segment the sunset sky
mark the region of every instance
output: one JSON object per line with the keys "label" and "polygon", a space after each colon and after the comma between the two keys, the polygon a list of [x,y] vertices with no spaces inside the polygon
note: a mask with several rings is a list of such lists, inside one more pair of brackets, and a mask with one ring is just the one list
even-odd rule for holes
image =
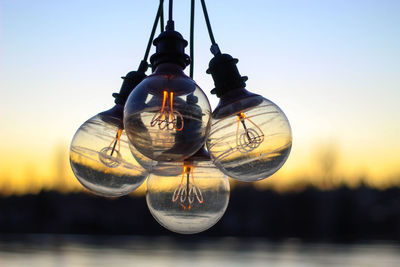
{"label": "sunset sky", "polygon": [[[293,148],[286,165],[275,175],[264,183],[284,187],[306,178],[317,185],[324,172],[321,155],[333,155],[337,160],[334,169],[335,185],[344,182],[355,186],[363,176],[370,185],[381,187],[400,184],[400,1],[392,0],[267,1],[263,0],[243,1],[232,0],[228,1],[207,1],[209,13],[217,43],[223,51],[239,59],[238,67],[242,75],[250,76],[246,88],[275,102],[286,114],[291,124],[293,133]],[[6,190],[13,193],[23,193],[43,188],[80,188],[70,172],[68,157],[69,143],[78,127],[89,118],[113,105],[112,93],[118,91],[122,81],[120,77],[137,68],[143,56],[158,4],[158,0],[76,1],[53,1],[3,0],[0,4],[0,124],[0,192]],[[197,0],[196,29],[195,80],[206,93],[213,108],[218,100],[208,92],[214,87],[211,77],[205,73],[212,55],[209,51],[210,44],[200,6]],[[188,39],[190,1],[176,0],[174,14],[176,29]]]}

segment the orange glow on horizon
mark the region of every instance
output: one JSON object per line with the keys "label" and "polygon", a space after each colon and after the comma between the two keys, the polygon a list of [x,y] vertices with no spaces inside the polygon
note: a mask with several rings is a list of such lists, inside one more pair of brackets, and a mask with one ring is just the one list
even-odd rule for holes
{"label": "orange glow on horizon", "polygon": [[[363,184],[373,187],[382,189],[394,186],[400,186],[400,173],[396,159],[389,153],[396,154],[395,151],[388,152],[388,156],[392,161],[384,158],[380,161],[372,156],[375,161],[375,165],[367,165],[371,160],[371,155],[364,155],[354,158],[356,154],[345,153],[337,151],[330,151],[331,146],[316,145],[323,151],[318,153],[306,153],[295,146],[286,164],[277,173],[262,181],[254,183],[255,187],[261,190],[266,189],[273,189],[279,191],[301,190],[310,185],[323,189],[331,189],[344,185],[353,188]],[[37,193],[43,190],[54,190],[66,193],[80,191],[86,191],[74,177],[69,164],[68,146],[64,144],[55,147],[46,154],[42,153],[35,156],[34,151],[25,150],[5,150],[6,154],[0,155],[0,194],[7,195],[18,195],[30,193]],[[133,195],[145,195],[145,184],[133,193]],[[232,188],[241,184],[231,180]]]}

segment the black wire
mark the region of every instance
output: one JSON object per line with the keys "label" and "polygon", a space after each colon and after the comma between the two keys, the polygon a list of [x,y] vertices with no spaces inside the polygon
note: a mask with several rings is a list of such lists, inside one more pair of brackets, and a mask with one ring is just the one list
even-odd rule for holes
{"label": "black wire", "polygon": [[154,37],[158,22],[160,19],[161,13],[163,8],[163,4],[164,0],[160,0],[160,2],[156,17],[154,22],[150,37],[148,43],[144,57],[143,61],[146,62],[147,62],[151,47]]}
{"label": "black wire", "polygon": [[208,14],[205,2],[204,0],[201,0],[202,7],[203,11],[207,26],[208,31],[212,45],[216,46],[218,44],[216,44],[214,36],[212,30],[211,25]]}
{"label": "black wire", "polygon": [[195,8],[195,0],[191,0],[191,10],[190,29],[190,56],[191,60],[190,69],[190,78],[194,79],[193,78],[194,66],[194,26]]}
{"label": "black wire", "polygon": [[173,21],[173,0],[169,0],[169,21]]}
{"label": "black wire", "polygon": [[164,32],[164,8],[161,9],[160,20],[160,31],[163,32]]}

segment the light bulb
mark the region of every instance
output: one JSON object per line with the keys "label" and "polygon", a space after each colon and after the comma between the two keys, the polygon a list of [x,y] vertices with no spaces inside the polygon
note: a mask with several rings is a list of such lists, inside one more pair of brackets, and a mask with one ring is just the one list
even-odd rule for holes
{"label": "light bulb", "polygon": [[131,154],[127,138],[122,126],[122,121],[114,117],[100,113],[87,121],[78,129],[72,141],[70,149],[70,161],[72,169],[79,182],[90,191],[101,196],[113,197],[120,196],[130,193],[141,185],[148,176],[148,172],[141,166],[137,163]]}
{"label": "light bulb", "polygon": [[129,143],[123,127],[123,110],[124,104],[128,95],[145,76],[144,72],[147,67],[146,63],[142,62],[139,70],[128,73],[118,94],[114,94],[116,104],[112,109],[98,114],[84,123],[78,130],[74,136],[70,148],[70,161],[72,169],[79,182],[90,191],[98,195],[110,197],[115,197],[125,195],[131,192],[137,188],[144,182],[148,175],[148,171],[139,164],[131,154]]}
{"label": "light bulb", "polygon": [[[220,100],[219,104],[212,114],[213,122],[207,142],[207,148],[216,166],[228,176],[237,180],[250,182],[267,178],[277,171],[285,162],[291,150],[292,138],[290,125],[285,115],[277,105],[261,96],[249,92],[243,88],[245,79],[239,76],[236,66],[237,61],[228,55],[222,54],[215,57],[210,63],[209,73],[213,74],[216,86],[215,90]],[[229,83],[221,83],[221,79],[228,79]]]}
{"label": "light bulb", "polygon": [[166,163],[180,168],[180,173],[173,175],[160,175],[150,174],[147,184],[146,200],[150,211],[154,218],[163,226],[171,231],[183,234],[194,234],[208,229],[214,225],[223,216],[228,204],[230,191],[228,178],[214,166],[207,153],[204,151],[196,154],[184,162],[172,162]]}
{"label": "light bulb", "polygon": [[[147,157],[156,161],[181,161],[192,155],[203,146],[210,127],[211,113],[210,105],[206,96],[193,80],[184,74],[183,69],[189,61],[183,50],[187,43],[180,34],[174,31],[165,31],[154,42],[157,46],[157,53],[151,57],[152,64],[155,68],[155,72],[142,81],[130,95],[126,103],[124,113],[124,125],[129,139],[132,144],[139,152]],[[177,49],[171,52],[171,46]]]}
{"label": "light bulb", "polygon": [[179,163],[173,164],[175,163],[169,162],[155,161],[145,156],[138,151],[134,146],[130,144],[131,153],[137,162],[150,173],[157,175],[166,176],[171,176],[180,175],[182,172],[181,164]]}

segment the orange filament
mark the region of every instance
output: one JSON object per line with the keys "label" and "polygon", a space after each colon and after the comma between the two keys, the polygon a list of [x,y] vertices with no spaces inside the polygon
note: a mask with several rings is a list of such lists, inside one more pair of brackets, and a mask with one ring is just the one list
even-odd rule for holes
{"label": "orange filament", "polygon": [[[264,140],[264,134],[258,125],[257,125],[249,118],[242,112],[238,116],[237,128],[236,135],[236,141],[237,149],[242,153],[246,153],[250,152],[259,147]],[[240,124],[242,124],[244,131],[243,133],[240,133]],[[246,119],[250,123],[251,129],[246,124]]]}
{"label": "orange filament", "polygon": [[[102,148],[99,152],[99,158],[101,163],[110,168],[115,168],[119,166],[120,165],[120,161],[122,157],[120,153],[121,145],[120,138],[123,131],[123,129],[118,129],[116,136],[115,136],[111,142],[108,147],[106,147]],[[108,170],[106,170],[105,173],[108,173]]]}
{"label": "orange filament", "polygon": [[[183,117],[178,111],[174,111],[173,106],[173,101],[174,93],[170,92],[168,96],[168,91],[163,91],[163,102],[160,111],[154,114],[154,115],[151,121],[151,127],[155,127],[157,124],[160,130],[173,130],[180,131],[182,130],[184,126],[184,122]],[[178,128],[177,123],[178,125],[178,120],[181,124],[181,127]],[[168,99],[169,96],[169,106],[166,106]]]}
{"label": "orange filament", "polygon": [[170,92],[170,109],[173,113],[173,92]]}
{"label": "orange filament", "polygon": [[166,101],[168,97],[168,95],[167,91],[164,91],[163,94],[163,103],[161,109],[161,113],[165,112],[164,111]]}
{"label": "orange filament", "polygon": [[183,166],[183,172],[180,184],[178,186],[175,190],[172,197],[172,202],[177,202],[185,210],[191,210],[193,202],[194,203],[196,199],[198,203],[201,204],[204,202],[204,198],[200,189],[197,185],[195,185],[193,173],[193,166]]}

